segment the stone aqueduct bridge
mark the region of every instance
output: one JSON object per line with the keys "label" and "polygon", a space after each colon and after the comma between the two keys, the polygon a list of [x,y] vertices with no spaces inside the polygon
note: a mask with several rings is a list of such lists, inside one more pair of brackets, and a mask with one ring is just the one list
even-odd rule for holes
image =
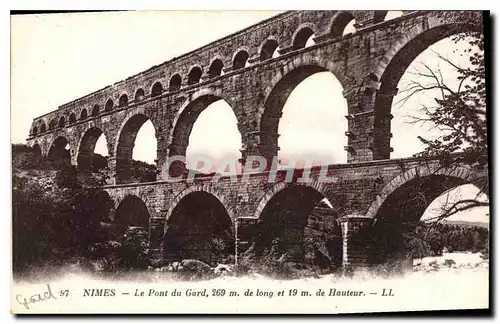
{"label": "stone aqueduct bridge", "polygon": [[[431,198],[447,189],[432,182],[444,178],[454,180],[442,182],[455,185],[476,181],[486,174],[465,168],[446,170],[437,168],[435,161],[405,160],[390,160],[391,106],[399,80],[413,59],[430,45],[446,37],[468,30],[482,30],[482,14],[477,12],[477,20],[463,19],[468,13],[462,13],[455,17],[445,17],[436,12],[404,12],[403,16],[384,22],[386,11],[300,11],[283,13],[193,51],[66,104],[47,114],[34,119],[28,140],[29,145],[38,147],[44,156],[58,156],[68,145],[72,163],[82,169],[89,165],[98,137],[104,133],[108,148],[108,163],[113,175],[112,183],[105,189],[115,201],[117,213],[129,197],[135,197],[149,217],[151,243],[159,258],[165,255],[162,247],[168,237],[169,226],[176,213],[194,214],[215,208],[215,214],[224,214],[236,236],[237,246],[243,247],[250,224],[272,222],[271,215],[284,210],[307,216],[316,203],[326,196],[335,207],[342,204],[342,220],[344,236],[344,264],[361,262],[348,244],[349,234],[360,222],[370,221],[379,216],[388,200],[403,200],[407,184],[427,178],[426,194]],[[258,155],[270,160],[278,153],[278,124],[284,104],[294,87],[310,75],[323,71],[331,71],[340,82],[348,105],[347,154],[347,164],[330,166],[338,180],[333,183],[289,184],[283,182],[267,183],[268,172],[252,176],[249,180],[233,183],[226,178],[215,183],[201,177],[196,183],[182,181],[170,182],[162,179],[162,168],[169,156],[185,155],[191,130],[199,114],[213,102],[223,99],[232,107],[242,139],[241,161],[252,155]],[[156,134],[158,179],[152,184],[127,183],[135,138],[139,129],[148,119],[152,122]],[[289,243],[299,242],[304,221],[299,217],[297,221],[280,223]],[[354,19],[357,32],[343,35],[343,30]],[[312,36],[316,44],[306,47],[306,42]],[[313,170],[313,178],[318,176]]]}

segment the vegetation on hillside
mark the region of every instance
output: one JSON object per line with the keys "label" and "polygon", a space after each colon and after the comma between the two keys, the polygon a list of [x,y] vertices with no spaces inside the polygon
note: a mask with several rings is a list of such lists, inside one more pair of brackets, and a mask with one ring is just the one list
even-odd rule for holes
{"label": "vegetation on hillside", "polygon": [[139,242],[124,229],[117,232],[122,234],[117,236],[106,223],[110,223],[110,214],[113,204],[108,194],[97,187],[105,184],[106,175],[97,171],[86,177],[80,177],[75,167],[58,163],[51,163],[38,155],[36,151],[24,145],[12,145],[13,162],[12,187],[12,235],[13,269],[15,274],[22,274],[31,268],[42,267],[49,264],[53,266],[61,265],[74,261],[92,268],[92,262],[103,256],[103,251],[108,248],[107,255],[114,258],[113,269],[130,269],[138,265],[144,267],[143,256],[147,251],[147,247],[143,244],[147,239]]}

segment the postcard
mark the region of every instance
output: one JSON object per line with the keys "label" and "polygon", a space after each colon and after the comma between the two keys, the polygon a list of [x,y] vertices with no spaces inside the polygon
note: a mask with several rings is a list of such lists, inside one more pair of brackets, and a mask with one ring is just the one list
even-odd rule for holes
{"label": "postcard", "polygon": [[147,11],[11,14],[12,259],[11,312],[17,314],[299,314],[335,314],[469,310],[490,313],[490,241],[488,119],[487,73],[490,16],[488,11],[420,11],[319,10],[313,11]]}

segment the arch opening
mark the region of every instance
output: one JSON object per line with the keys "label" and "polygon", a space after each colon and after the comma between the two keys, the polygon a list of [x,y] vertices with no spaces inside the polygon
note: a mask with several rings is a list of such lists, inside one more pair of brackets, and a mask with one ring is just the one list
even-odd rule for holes
{"label": "arch opening", "polygon": [[71,156],[69,148],[69,144],[67,139],[61,136],[53,142],[49,150],[48,157],[49,162],[51,166],[57,169],[71,165]]}
{"label": "arch opening", "polygon": [[249,66],[249,61],[248,63],[249,55],[245,50],[240,50],[235,56],[233,60],[233,70],[236,70]]}
{"label": "arch opening", "polygon": [[91,116],[93,117],[97,117],[99,115],[100,111],[99,107],[98,105],[94,105],[92,109],[92,111]]}
{"label": "arch opening", "polygon": [[31,133],[34,137],[35,136],[38,134],[38,127],[36,126],[34,126]]}
{"label": "arch opening", "polygon": [[188,85],[191,85],[199,83],[202,75],[202,70],[200,67],[196,66],[190,70],[190,71],[188,75]]}
{"label": "arch opening", "polygon": [[47,130],[45,125],[42,121],[40,128],[40,133],[45,133]]}
{"label": "arch opening", "polygon": [[337,268],[342,265],[342,238],[341,229],[337,221],[338,215],[327,198],[315,188],[301,185],[290,184],[274,194],[266,204],[259,216],[259,221],[256,228],[256,234],[253,238],[253,247],[257,257],[267,255],[272,251],[278,258],[287,253],[287,260],[311,264],[326,268],[332,267]]}
{"label": "arch opening", "polygon": [[65,121],[64,115],[63,117],[62,115],[59,119],[58,123],[58,127],[61,128],[63,128],[64,127],[66,122]]}
{"label": "arch opening", "polygon": [[127,195],[120,203],[115,213],[114,219],[114,223],[122,227],[140,227],[144,229],[148,229],[149,225],[150,214],[147,207],[141,198],[133,195]]}
{"label": "arch opening", "polygon": [[234,257],[235,248],[235,244],[232,221],[225,207],[219,199],[210,193],[202,191],[196,191],[188,194],[182,198],[173,210],[169,218],[165,233],[163,250],[165,259],[172,261],[179,261],[185,259],[195,259],[200,260],[209,264],[215,264],[223,262],[227,263],[229,258]]}
{"label": "arch opening", "polygon": [[49,125],[49,130],[54,130],[56,127],[56,123],[57,123],[55,119],[51,119],[53,120],[50,120]]}
{"label": "arch opening", "polygon": [[354,26],[356,22],[354,17],[351,13],[347,12],[340,12],[334,20],[332,24],[330,32],[333,37],[339,37],[344,36],[351,33],[355,33],[356,30]]}
{"label": "arch opening", "polygon": [[161,83],[160,82],[156,82],[152,87],[151,93],[151,97],[155,97],[161,95],[163,92],[163,87]]}
{"label": "arch opening", "polygon": [[107,159],[108,154],[107,149],[107,142],[102,130],[96,127],[92,127],[85,132],[80,141],[79,150],[77,158],[77,164],[78,170],[84,173],[95,172],[107,168],[108,164]]}
{"label": "arch opening", "polygon": [[136,102],[140,102],[140,101],[144,100],[145,94],[144,90],[141,88],[139,88],[136,92],[135,96],[135,100]]}
{"label": "arch opening", "polygon": [[76,123],[77,120],[76,117],[75,113],[71,113],[69,119],[69,123],[72,124]]}
{"label": "arch opening", "polygon": [[[116,179],[117,183],[146,182],[156,181],[156,179],[156,164],[157,142],[155,129],[148,117],[142,114],[136,114],[127,120],[119,135],[116,152]],[[145,135],[143,130],[149,130]]]}
{"label": "arch opening", "polygon": [[307,27],[304,27],[296,34],[292,46],[294,50],[295,50],[307,47],[314,45],[314,32],[311,28]]}
{"label": "arch opening", "polygon": [[[455,91],[460,81],[456,79],[457,70],[441,59],[437,59],[436,55],[443,55],[459,64],[464,65],[468,64],[468,54],[463,51],[465,44],[455,44],[449,37],[469,31],[474,32],[477,27],[464,24],[445,24],[426,30],[407,42],[391,59],[382,74],[380,80],[381,86],[375,95],[374,148],[373,156],[375,160],[410,156],[423,150],[424,146],[417,136],[432,140],[445,133],[433,124],[428,122],[424,123],[417,121],[427,117],[423,107],[431,109],[437,105],[433,98],[441,98],[441,93],[438,89],[412,94],[417,84],[433,86],[432,79],[422,76],[425,74],[429,75],[431,71]],[[395,133],[391,134],[392,125]],[[391,142],[395,145],[391,149]],[[407,134],[412,134],[410,139]],[[390,153],[394,148],[394,154]]]}
{"label": "arch opening", "polygon": [[181,88],[182,80],[181,76],[178,74],[176,74],[172,76],[169,83],[169,90],[171,91],[175,91],[180,89]]}
{"label": "arch opening", "polygon": [[343,89],[337,78],[323,67],[310,65],[297,68],[283,77],[275,86],[266,100],[263,113],[260,122],[261,140],[260,147],[262,155],[270,161],[276,156],[280,157],[279,169],[284,165],[291,167],[299,167],[306,163],[314,165],[345,162],[346,156],[344,148],[347,143],[347,122],[345,118],[347,111],[347,102],[342,93]]}
{"label": "arch opening", "polygon": [[124,107],[128,105],[128,98],[127,94],[122,94],[119,99],[119,107]]}
{"label": "arch opening", "polygon": [[[205,173],[210,173],[224,167],[223,162],[232,163],[225,172],[230,172],[233,170],[240,172],[240,167],[237,161],[241,156],[242,138],[237,126],[237,119],[231,106],[224,100],[220,97],[213,95],[204,95],[194,100],[186,106],[175,123],[172,135],[172,142],[169,152],[169,157],[178,156],[185,156],[188,164],[187,166],[183,163],[174,163],[170,166],[169,174],[177,176],[187,171],[186,167],[194,167],[191,165],[201,157],[208,157],[212,163],[212,169]],[[219,124],[215,132],[213,127],[214,123]],[[206,136],[207,132],[213,136]]]}
{"label": "arch opening", "polygon": [[279,46],[277,41],[273,39],[270,39],[266,41],[262,47],[260,55],[260,61],[264,61],[269,59],[278,57],[279,55]]}
{"label": "arch opening", "polygon": [[215,59],[211,64],[208,73],[209,79],[210,79],[223,75],[223,64],[222,60],[218,59]]}
{"label": "arch opening", "polygon": [[108,112],[112,110],[114,106],[114,104],[113,100],[109,99],[108,99],[105,105],[105,111]]}
{"label": "arch opening", "polygon": [[[478,188],[467,180],[451,176],[439,174],[435,174],[423,177],[417,177],[406,182],[391,193],[377,211],[375,224],[359,234],[363,239],[363,234],[370,238],[367,248],[368,263],[377,264],[404,260],[408,267],[413,266],[413,259],[420,259],[426,256],[442,255],[443,250],[456,250],[456,248],[451,249],[450,246],[456,246],[456,242],[451,242],[448,235],[451,228],[446,228],[446,226],[483,223],[486,227],[489,222],[489,209],[486,205],[488,200],[486,195],[480,193]],[[462,206],[461,201],[475,200],[479,203],[476,207],[456,212],[453,206],[458,203],[457,207]],[[472,242],[461,246],[473,248]],[[483,239],[481,248],[486,248],[487,244]]]}
{"label": "arch opening", "polygon": [[87,119],[88,116],[87,111],[85,108],[83,108],[80,115],[80,120],[84,120]]}

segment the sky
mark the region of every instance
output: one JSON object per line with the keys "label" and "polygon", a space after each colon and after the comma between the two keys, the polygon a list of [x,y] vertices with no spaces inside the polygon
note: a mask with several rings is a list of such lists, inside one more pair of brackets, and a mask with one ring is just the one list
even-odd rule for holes
{"label": "sky", "polygon": [[[61,105],[194,49],[279,13],[278,11],[216,11],[208,12],[198,11],[184,12],[168,11],[146,12],[139,13],[129,12],[12,16],[11,21],[11,141],[16,144],[25,142],[33,118],[54,110]],[[305,154],[314,154],[324,163],[345,163],[347,138],[344,133],[347,129],[347,104],[342,95],[342,86],[331,72],[323,72],[312,75],[296,87],[285,104],[279,126],[279,157],[284,158],[299,158]],[[223,101],[217,101],[202,112],[195,124],[191,133],[187,153],[188,161],[198,154],[207,154],[216,158],[228,157],[240,158],[241,137],[236,126],[236,119],[229,105]],[[391,145],[394,149],[391,158],[411,156],[424,148],[416,136],[436,136],[436,131],[431,131],[429,125],[409,125],[407,115],[419,115],[422,104],[432,103],[432,94],[415,96],[403,105],[397,103],[403,94],[398,94],[394,100]],[[467,59],[451,49],[455,47],[448,38],[435,44],[414,60],[397,87],[402,90],[408,82],[416,77],[409,72],[422,68],[422,63],[441,68],[447,82],[456,82],[452,69],[437,62],[435,51],[447,56],[455,62],[464,65]],[[153,126],[149,121],[139,130],[132,158],[152,163],[156,157],[156,145]],[[486,221],[486,209],[458,217]],[[472,186],[460,187],[460,196],[474,196],[477,189]],[[105,139],[102,135],[96,147],[96,152],[107,156]],[[345,32],[356,32],[351,23]],[[390,18],[397,16],[399,12],[392,12]],[[217,119],[217,128],[212,127]]]}

